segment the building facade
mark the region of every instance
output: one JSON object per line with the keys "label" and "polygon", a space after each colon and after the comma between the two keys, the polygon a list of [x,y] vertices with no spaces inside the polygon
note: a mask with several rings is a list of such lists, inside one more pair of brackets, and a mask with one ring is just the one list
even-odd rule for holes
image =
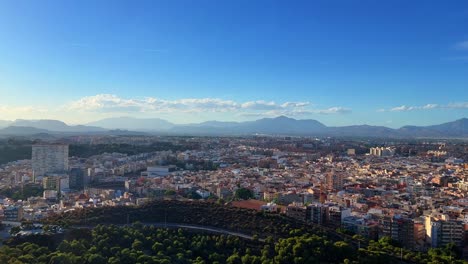
{"label": "building facade", "polygon": [[43,176],[48,173],[64,173],[68,171],[68,164],[69,146],[62,144],[38,144],[32,146],[32,167],[33,173],[35,177],[39,176]]}
{"label": "building facade", "polygon": [[85,183],[85,174],[83,169],[79,168],[71,168],[69,174],[69,185],[70,189],[79,190],[83,190]]}

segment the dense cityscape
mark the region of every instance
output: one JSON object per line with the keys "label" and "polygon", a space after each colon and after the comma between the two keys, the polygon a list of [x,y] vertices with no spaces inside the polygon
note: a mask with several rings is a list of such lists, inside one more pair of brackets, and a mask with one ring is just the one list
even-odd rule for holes
{"label": "dense cityscape", "polygon": [[468,1],[277,0],[137,0],[38,0],[0,1],[0,264],[454,264],[468,264]]}
{"label": "dense cityscape", "polygon": [[[155,200],[201,201],[283,215],[301,222],[313,224],[347,234],[359,236],[366,240],[378,240],[388,236],[402,247],[413,251],[426,252],[431,248],[442,248],[452,244],[459,249],[460,257],[467,256],[468,214],[468,165],[465,161],[468,151],[466,142],[447,140],[362,140],[282,136],[216,137],[106,136],[78,136],[30,144],[30,159],[18,160],[1,165],[2,215],[5,236],[23,236],[44,233],[41,223],[49,217],[84,208],[139,206]],[[116,151],[83,157],[69,155],[69,147],[118,144],[123,142],[138,147],[143,152],[131,155]],[[148,146],[171,146],[163,150],[153,149],[147,153]],[[35,228],[23,223],[38,224]],[[62,226],[54,232],[64,232]]]}

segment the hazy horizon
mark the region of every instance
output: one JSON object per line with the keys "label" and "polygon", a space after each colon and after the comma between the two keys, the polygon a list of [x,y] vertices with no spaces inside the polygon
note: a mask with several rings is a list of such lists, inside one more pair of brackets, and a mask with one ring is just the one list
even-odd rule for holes
{"label": "hazy horizon", "polygon": [[[11,123],[22,120],[29,121],[43,121],[47,120],[54,121],[59,121],[71,126],[83,125],[88,126],[95,126],[105,128],[109,127],[99,125],[94,123],[108,119],[127,119],[125,118],[141,120],[150,119],[158,119],[172,123],[174,125],[192,125],[201,124],[207,122],[230,122],[239,123],[259,120],[265,118],[275,119],[282,117],[291,118],[297,120],[314,120],[319,122],[328,127],[343,127],[347,125],[335,126],[321,121],[317,119],[309,118],[300,118],[288,117],[284,115],[269,117],[263,117],[255,119],[242,121],[222,120],[208,120],[200,122],[174,123],[168,120],[156,117],[152,118],[151,117],[145,118],[141,118],[129,116],[118,116],[100,119],[95,120],[90,122],[82,123],[72,123],[57,119],[27,119],[5,120],[0,120],[1,121],[5,121]],[[409,126],[424,126],[439,125],[443,123],[435,123],[433,124],[421,125],[409,124]],[[389,125],[382,125],[380,126],[396,129],[400,128],[405,126],[393,127]],[[444,123],[447,123],[463,119],[467,119],[467,117],[463,117],[458,119],[450,120]],[[358,123],[354,124],[350,124],[350,126],[357,125],[369,125],[373,126],[373,125],[365,123]],[[124,124],[123,124],[122,127],[129,126]],[[141,128],[135,127],[136,130]],[[375,125],[376,126],[380,125]]]}

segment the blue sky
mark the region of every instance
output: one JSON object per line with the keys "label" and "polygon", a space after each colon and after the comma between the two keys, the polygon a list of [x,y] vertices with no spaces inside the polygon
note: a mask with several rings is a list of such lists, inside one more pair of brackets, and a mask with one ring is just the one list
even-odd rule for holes
{"label": "blue sky", "polygon": [[247,0],[225,1],[116,1],[0,1],[0,119],[33,118],[53,118],[76,124],[114,116],[159,117],[178,123],[196,122],[216,119],[238,121],[285,115],[300,119],[309,118],[316,119],[328,125],[370,124],[397,127],[408,124],[425,125],[445,122],[468,116],[468,1],[257,1]]}

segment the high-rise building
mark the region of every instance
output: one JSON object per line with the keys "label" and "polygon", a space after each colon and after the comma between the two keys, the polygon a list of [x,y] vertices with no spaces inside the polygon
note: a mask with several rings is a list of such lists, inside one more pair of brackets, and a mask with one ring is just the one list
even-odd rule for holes
{"label": "high-rise building", "polygon": [[373,156],[378,156],[387,157],[395,155],[395,148],[387,147],[386,148],[382,147],[376,147],[374,148],[370,148],[369,154]]}
{"label": "high-rise building", "polygon": [[23,208],[18,206],[7,206],[4,210],[4,216],[3,220],[6,221],[12,221],[16,222],[22,220],[23,216]]}
{"label": "high-rise building", "polygon": [[431,244],[431,247],[442,247],[450,243],[454,243],[458,246],[462,246],[464,239],[464,225],[463,221],[455,220],[451,220],[447,215],[442,215],[440,216],[426,216],[425,219],[427,242]]}
{"label": "high-rise building", "polygon": [[328,206],[326,206],[321,203],[312,203],[314,204],[310,204],[307,208],[308,212],[308,220],[313,223],[322,225],[326,223],[327,216],[328,212]]}
{"label": "high-rise building", "polygon": [[327,223],[328,225],[336,227],[340,227],[343,220],[345,218],[351,215],[351,209],[349,208],[345,208],[341,206],[333,205],[335,206],[331,206],[328,208],[327,217]]}
{"label": "high-rise building", "polygon": [[48,177],[44,177],[42,178],[43,188],[46,190],[60,190],[60,177],[55,176],[52,176]]}
{"label": "high-rise building", "polygon": [[394,216],[386,216],[380,219],[380,224],[381,228],[380,231],[380,236],[386,236],[391,238],[394,240],[399,242],[402,246],[406,248],[413,249],[415,245],[414,242],[414,223],[413,219],[400,215],[396,215]]}
{"label": "high-rise building", "polygon": [[343,185],[344,175],[340,172],[331,172],[327,174],[326,179],[326,184],[329,190],[330,189],[335,190],[339,190],[343,189]]}
{"label": "high-rise building", "polygon": [[48,173],[63,173],[68,171],[68,160],[69,146],[62,144],[38,144],[32,146],[32,168],[34,177],[43,176]]}
{"label": "high-rise building", "polygon": [[289,204],[286,209],[286,215],[290,217],[294,218],[301,221],[306,221],[307,219],[307,207],[302,204],[303,203],[298,203],[294,202],[294,203]]}
{"label": "high-rise building", "polygon": [[378,224],[373,221],[368,221],[368,219],[355,216],[349,216],[342,219],[342,228],[343,228],[352,232],[352,233],[360,235],[365,237],[369,239],[376,240],[378,239]]}
{"label": "high-rise building", "polygon": [[69,174],[69,185],[70,189],[78,190],[82,190],[84,188],[85,182],[85,174],[83,169],[79,168],[71,168]]}

